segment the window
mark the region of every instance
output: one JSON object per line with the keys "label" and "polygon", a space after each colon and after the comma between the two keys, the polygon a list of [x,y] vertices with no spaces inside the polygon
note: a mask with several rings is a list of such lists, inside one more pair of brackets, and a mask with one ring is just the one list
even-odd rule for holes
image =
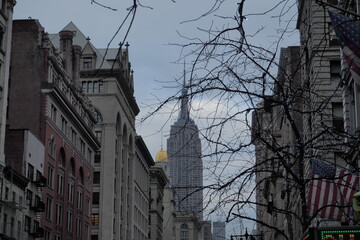
{"label": "window", "polygon": [[34,220],[33,223],[33,231],[34,233],[38,233],[39,231],[39,229],[40,225],[38,221]]}
{"label": "window", "polygon": [[48,175],[47,180],[47,184],[51,189],[53,186],[53,181],[54,169],[53,167],[49,165],[48,168]]}
{"label": "window", "polygon": [[56,204],[56,223],[58,226],[62,226],[63,212],[63,206],[59,204]]}
{"label": "window", "polygon": [[82,91],[83,93],[87,93],[87,83],[88,82],[84,81],[82,83]]}
{"label": "window", "polygon": [[333,127],[335,132],[340,133],[344,131],[344,125],[343,112],[343,108],[342,103],[332,103],[333,122]]}
{"label": "window", "polygon": [[18,221],[17,224],[17,239],[20,239],[21,233],[21,221]]}
{"label": "window", "polygon": [[89,224],[87,223],[85,223],[84,238],[84,239],[88,239],[89,233]]}
{"label": "window", "polygon": [[93,180],[93,184],[100,184],[100,173],[101,172],[97,171],[95,173],[94,171]]}
{"label": "window", "polygon": [[49,145],[48,154],[54,158],[55,158],[56,154],[55,155],[56,151],[56,143],[54,137],[52,136],[49,141]]}
{"label": "window", "polygon": [[95,204],[99,204],[99,195],[100,197],[99,192],[93,192],[93,199],[92,203]]}
{"label": "window", "polygon": [[88,148],[87,151],[87,158],[91,163],[92,157],[92,152],[90,148]]}
{"label": "window", "polygon": [[83,69],[92,69],[92,57],[84,57],[83,60]]}
{"label": "window", "polygon": [[94,163],[100,163],[101,161],[101,152],[97,151],[99,152],[96,152],[94,160]]}
{"label": "window", "polygon": [[60,172],[59,174],[58,172],[58,177],[57,192],[58,194],[63,195],[64,193],[64,176],[62,172]]}
{"label": "window", "polygon": [[64,117],[61,118],[62,121],[62,125],[61,129],[62,131],[65,135],[66,137],[68,134],[68,123]]}
{"label": "window", "polygon": [[90,216],[91,208],[90,199],[88,198],[86,198],[86,216]]}
{"label": "window", "polygon": [[341,64],[339,60],[331,60],[330,63],[330,80],[332,83],[339,84],[339,83],[341,79]]}
{"label": "window", "polygon": [[334,28],[331,23],[328,23],[329,35],[329,45],[332,46],[338,46],[339,44],[339,42],[336,35]]}
{"label": "window", "polygon": [[2,0],[1,3],[1,10],[4,12],[6,9],[6,4],[7,0]]}
{"label": "window", "polygon": [[51,234],[50,230],[46,229],[44,231],[44,240],[51,240]]}
{"label": "window", "polygon": [[101,143],[102,137],[102,131],[95,131],[95,136],[100,143]]}
{"label": "window", "polygon": [[96,123],[102,123],[103,120],[101,115],[97,110],[95,114]]}
{"label": "window", "polygon": [[7,199],[8,201],[9,195],[9,189],[7,186],[5,189],[5,197],[4,195],[6,201]]}
{"label": "window", "polygon": [[99,82],[98,81],[94,81],[93,84],[93,93],[99,93]]}
{"label": "window", "polygon": [[92,216],[92,225],[95,226],[99,225],[99,214],[97,213],[93,213]]}
{"label": "window", "polygon": [[28,172],[27,176],[30,180],[31,181],[35,180],[34,179],[34,168],[29,162],[28,165]]}
{"label": "window", "polygon": [[25,220],[24,231],[26,232],[30,232],[31,226],[31,218],[29,216],[25,216]]}
{"label": "window", "polygon": [[82,222],[80,218],[77,218],[76,231],[76,235],[77,237],[81,237],[82,226]]}
{"label": "window", "polygon": [[28,188],[26,195],[27,206],[28,204],[31,208],[32,204],[32,194],[33,196],[32,190],[31,192]]}
{"label": "window", "polygon": [[189,236],[189,232],[187,231],[181,231],[180,233],[180,237],[188,237]]}
{"label": "window", "polygon": [[85,155],[85,143],[81,138],[80,140],[80,149],[82,154]]}
{"label": "window", "polygon": [[15,224],[15,220],[12,216],[10,223],[10,236],[13,237],[14,235],[14,228]]}
{"label": "window", "polygon": [[82,208],[83,202],[82,204],[83,198],[83,190],[80,188],[79,187],[77,194],[77,208],[81,210],[82,210]]}
{"label": "window", "polygon": [[14,190],[12,193],[12,202],[14,202],[15,204],[16,200],[16,193]]}
{"label": "window", "polygon": [[72,128],[71,129],[71,139],[72,143],[76,146],[77,142],[77,135],[76,131]]}
{"label": "window", "polygon": [[67,214],[67,230],[68,232],[72,232],[73,218],[73,213],[70,211],[68,211]]}
{"label": "window", "polygon": [[73,203],[74,195],[74,183],[71,179],[68,184],[68,202]]}
{"label": "window", "polygon": [[52,199],[49,197],[47,197],[46,206],[46,210],[45,214],[47,219],[50,220],[51,220],[52,214]]}
{"label": "window", "polygon": [[56,124],[57,114],[57,108],[53,105],[51,103],[51,108],[50,117],[52,121]]}

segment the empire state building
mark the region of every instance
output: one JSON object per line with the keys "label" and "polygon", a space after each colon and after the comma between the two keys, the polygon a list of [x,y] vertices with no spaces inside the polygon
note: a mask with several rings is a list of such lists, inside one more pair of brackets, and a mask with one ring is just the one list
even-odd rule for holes
{"label": "empire state building", "polygon": [[186,212],[193,212],[200,222],[202,220],[203,200],[203,193],[202,189],[203,185],[203,165],[201,155],[201,143],[199,137],[199,131],[197,126],[189,115],[189,101],[186,88],[184,83],[181,100],[181,110],[178,119],[171,127],[170,132],[170,136],[167,141],[167,149],[169,161],[170,178],[170,182],[176,191],[176,195],[175,199],[177,211]]}

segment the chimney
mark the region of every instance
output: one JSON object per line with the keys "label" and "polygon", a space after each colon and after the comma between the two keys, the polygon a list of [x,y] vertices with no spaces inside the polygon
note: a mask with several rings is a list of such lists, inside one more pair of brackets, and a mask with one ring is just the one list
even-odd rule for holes
{"label": "chimney", "polygon": [[82,49],[81,47],[77,45],[73,45],[72,47],[73,51],[72,68],[72,81],[76,89],[80,90],[80,61]]}
{"label": "chimney", "polygon": [[60,37],[60,52],[62,55],[64,63],[64,68],[69,77],[73,76],[72,75],[72,46],[74,33],[71,31],[62,31],[59,33]]}

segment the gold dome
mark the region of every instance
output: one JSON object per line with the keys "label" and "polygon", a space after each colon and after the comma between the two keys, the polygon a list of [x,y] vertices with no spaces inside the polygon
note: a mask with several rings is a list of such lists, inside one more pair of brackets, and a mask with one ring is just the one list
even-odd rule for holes
{"label": "gold dome", "polygon": [[155,161],[158,162],[168,162],[168,157],[167,152],[162,149],[156,154],[156,157]]}

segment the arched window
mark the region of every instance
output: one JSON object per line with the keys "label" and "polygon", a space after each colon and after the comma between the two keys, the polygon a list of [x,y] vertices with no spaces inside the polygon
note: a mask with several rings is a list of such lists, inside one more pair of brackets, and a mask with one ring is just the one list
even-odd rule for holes
{"label": "arched window", "polygon": [[179,227],[182,229],[189,229],[187,224],[185,223],[184,223]]}
{"label": "arched window", "polygon": [[83,186],[84,182],[84,172],[82,167],[80,167],[79,171],[78,182],[82,184]]}
{"label": "arched window", "polygon": [[75,176],[75,163],[74,158],[71,158],[70,161],[70,174],[73,176]]}
{"label": "arched window", "polygon": [[58,160],[58,164],[63,167],[65,167],[66,161],[65,152],[64,148],[61,148],[59,154]]}

